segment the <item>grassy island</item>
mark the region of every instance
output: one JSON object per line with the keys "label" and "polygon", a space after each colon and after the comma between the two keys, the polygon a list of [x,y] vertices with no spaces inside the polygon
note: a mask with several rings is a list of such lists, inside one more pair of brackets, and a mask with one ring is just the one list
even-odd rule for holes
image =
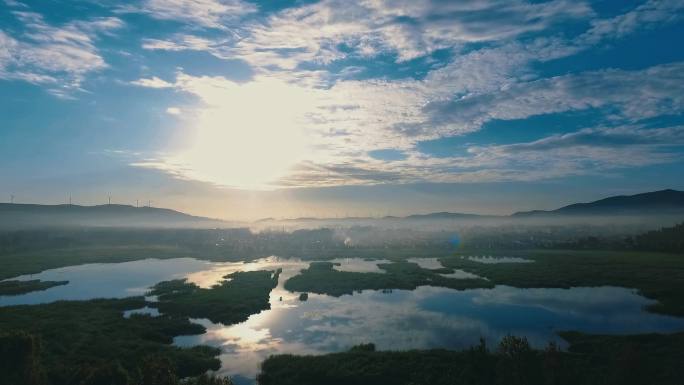
{"label": "grassy island", "polygon": [[57,286],[65,285],[69,283],[68,281],[47,281],[35,280],[21,281],[13,280],[11,281],[0,281],[0,295],[18,295],[25,294],[30,292],[47,290],[48,289]]}
{"label": "grassy island", "polygon": [[141,315],[133,315],[129,318],[124,318],[122,312],[146,306],[143,296],[121,299],[106,299],[86,301],[60,301],[48,304],[1,307],[0,328],[3,332],[21,331],[34,336],[41,346],[40,358],[50,384],[57,385],[79,384],[84,372],[91,368],[116,362],[129,371],[135,371],[146,357],[151,356],[169,361],[181,377],[199,375],[208,370],[219,368],[218,349],[203,346],[187,349],[171,346],[173,336],[204,333],[204,327],[192,323],[186,318],[167,314],[156,317]]}
{"label": "grassy island", "polygon": [[308,292],[336,296],[351,294],[355,291],[363,290],[402,289],[411,290],[424,285],[444,287],[456,289],[482,288],[493,287],[491,283],[483,279],[458,279],[445,277],[439,274],[454,272],[450,269],[441,269],[433,270],[421,268],[416,263],[402,262],[387,263],[377,265],[386,273],[372,273],[348,272],[335,270],[332,262],[312,262],[307,269],[285,282],[284,286],[288,291]]}
{"label": "grassy island", "polygon": [[181,280],[165,281],[154,286],[149,294],[158,296],[158,301],[153,304],[163,313],[184,317],[197,318],[206,318],[216,323],[231,324],[245,321],[250,315],[270,308],[269,298],[270,292],[277,284],[280,271],[263,271],[237,272],[226,276],[224,281],[208,289],[201,288],[194,284]]}
{"label": "grassy island", "polygon": [[578,333],[565,333],[565,337],[571,342],[570,351],[563,351],[551,343],[545,350],[532,349],[526,339],[510,336],[504,337],[496,349],[490,351],[484,344],[462,351],[441,350],[375,351],[373,344],[364,344],[345,352],[313,356],[278,355],[270,357],[263,362],[258,380],[260,385],[345,385],[349,384],[402,385],[493,385],[497,384],[518,385],[586,385],[677,384],[681,383],[680,367],[684,354],[684,333],[668,335],[618,336],[591,336]]}
{"label": "grassy island", "polygon": [[500,255],[521,257],[534,260],[534,263],[512,263],[486,264],[473,261],[467,258],[468,255],[482,255],[483,251],[464,252],[460,255],[451,256],[440,258],[441,263],[448,268],[461,269],[490,279],[492,283],[523,288],[564,288],[582,286],[617,286],[637,289],[645,296],[659,301],[648,308],[650,311],[679,316],[684,316],[684,258],[681,254],[635,251],[529,250],[527,251],[484,251],[488,255]]}

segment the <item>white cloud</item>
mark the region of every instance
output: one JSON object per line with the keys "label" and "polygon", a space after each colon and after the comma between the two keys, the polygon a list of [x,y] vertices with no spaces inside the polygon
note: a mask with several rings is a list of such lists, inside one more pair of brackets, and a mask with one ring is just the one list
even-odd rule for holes
{"label": "white cloud", "polygon": [[[463,83],[483,80],[479,75],[488,75],[492,71],[483,71],[474,65],[469,68],[477,74],[469,80],[465,70],[459,71],[459,64],[474,64],[477,55],[483,56],[476,63],[485,66],[508,66],[515,75],[509,82],[526,70],[532,62],[549,60],[570,55],[610,38],[622,37],[637,30],[678,20],[684,3],[680,0],[651,0],[623,14],[607,19],[592,19],[596,14],[586,2],[557,0],[537,3],[495,0],[454,2],[394,0],[368,0],[357,2],[334,0],[325,0],[314,3],[285,9],[262,19],[254,19],[226,31],[223,36],[211,38],[182,33],[176,34],[164,39],[143,39],[143,48],[151,50],[202,50],[224,59],[243,59],[262,72],[282,71],[279,76],[286,77],[303,63],[328,64],[336,60],[352,57],[374,57],[380,54],[396,54],[399,62],[427,55],[439,49],[455,49],[456,55],[450,69],[457,71]],[[540,37],[525,43],[513,40],[525,33],[544,31],[558,22],[591,20],[591,28],[576,38],[558,37]],[[496,42],[497,45],[462,54],[457,51],[465,44],[473,42]],[[486,56],[497,55],[495,62]],[[338,79],[328,75],[328,80]],[[506,76],[502,71],[497,76]]]}
{"label": "white cloud", "polygon": [[[412,1],[367,1],[353,2],[338,0],[324,0],[316,3],[286,9],[270,16],[265,21],[259,20],[251,21],[220,41],[210,44],[206,41],[190,42],[180,35],[164,40],[146,40],[142,46],[149,49],[204,49],[221,58],[241,58],[260,69],[277,68],[291,70],[303,62],[327,63],[350,56],[372,57],[382,53],[395,53],[400,62],[426,55],[438,49],[457,47],[465,43],[506,40],[528,32],[544,30],[555,23],[589,17],[594,13],[586,3],[557,0],[535,4],[519,1],[503,1],[497,0],[454,2]],[[339,49],[344,44],[348,49]]]}
{"label": "white cloud", "polygon": [[651,28],[657,26],[674,22],[682,19],[682,10],[684,10],[684,1],[678,0],[650,0],[630,11],[611,18],[592,20],[592,26],[587,32],[580,36],[579,41],[585,44],[591,44],[603,39],[617,38],[621,38],[639,29]]}
{"label": "white cloud", "polygon": [[14,55],[13,53],[16,49],[18,42],[10,36],[0,30],[0,70],[4,69],[12,60]]}
{"label": "white cloud", "polygon": [[257,11],[256,5],[240,0],[144,0],[139,7],[124,7],[119,10],[123,12],[140,12],[148,14],[154,18],[164,20],[175,20],[211,28],[224,28],[224,22],[233,20]]}
{"label": "white cloud", "polygon": [[21,8],[27,8],[27,7],[24,3],[14,0],[4,0],[5,4],[10,7]]}
{"label": "white cloud", "polygon": [[428,54],[440,48],[450,48],[467,42],[492,41],[510,38],[526,32],[541,30],[558,21],[591,16],[591,9],[583,2],[552,1],[535,5],[518,1],[479,1],[451,2],[377,1],[351,2],[332,0],[326,0],[314,4],[286,10],[273,16],[264,24],[255,24],[247,28],[248,36],[236,44],[235,52],[255,65],[271,65],[291,69],[300,63],[309,61],[327,63],[350,55],[338,49],[340,44],[347,45],[355,55],[374,56],[382,52],[395,52],[400,62]]}
{"label": "white cloud", "polygon": [[166,110],[167,113],[171,115],[180,115],[182,114],[182,110],[180,108],[176,107],[168,107]]}
{"label": "white cloud", "polygon": [[221,44],[219,42],[193,35],[185,34],[178,34],[166,40],[154,39],[143,39],[142,48],[148,50],[164,50],[171,51],[194,50],[205,51],[212,50],[215,46]]}
{"label": "white cloud", "polygon": [[643,145],[649,146],[654,145],[668,146],[684,144],[684,126],[645,129],[637,126],[619,126],[617,127],[584,129],[571,133],[554,135],[531,142],[499,146],[503,152],[512,153],[530,151],[548,151],[558,149],[571,149],[579,147],[620,148]]}
{"label": "white cloud", "polygon": [[97,18],[81,21],[73,21],[60,26],[49,25],[40,14],[23,10],[12,12],[23,25],[25,31],[18,39],[0,30],[0,78],[21,80],[34,83],[49,84],[51,92],[58,96],[68,96],[71,90],[78,89],[86,74],[105,68],[107,65],[95,45],[95,41],[99,35],[107,34],[122,27],[123,23],[120,19],[111,17]]}
{"label": "white cloud", "polygon": [[[684,111],[684,62],[662,65],[638,71],[603,70],[539,79],[531,64],[571,55],[598,43],[671,19],[663,9],[675,10],[678,3],[651,1],[615,18],[593,21],[588,32],[575,38],[558,36],[516,38],[525,33],[540,31],[567,20],[584,20],[595,15],[584,2],[555,1],[536,3],[510,1],[423,2],[371,0],[351,3],[326,0],[277,12],[264,20],[252,20],[237,32],[217,40],[188,34],[175,34],[166,39],[144,40],[143,48],[151,50],[203,50],[221,58],[242,58],[258,70],[249,83],[238,84],[221,77],[178,75],[175,82],[163,84],[196,95],[202,103],[195,112],[194,138],[181,141],[192,145],[135,164],[163,170],[178,177],[240,187],[308,186],[381,183],[525,180],[589,173],[601,170],[672,161],[673,153],[659,150],[667,131],[648,131],[649,138],[639,128],[595,129],[518,145],[471,147],[465,157],[433,158],[414,149],[418,141],[459,135],[480,129],[487,121],[521,119],[536,115],[610,107],[609,125],[632,124],[642,119]],[[328,63],[348,56],[369,57],[389,53],[396,54],[399,62],[428,54],[440,48],[454,48],[454,58],[420,78],[355,80],[323,70],[309,71],[301,69],[302,62]],[[400,149],[410,155],[405,160],[385,162],[368,157],[368,151],[387,148]],[[483,48],[458,53],[459,46],[472,42],[488,42]],[[244,164],[257,165],[258,175],[245,175],[239,168]],[[548,168],[550,159],[558,159],[557,167]],[[594,141],[596,145],[581,145],[582,141]],[[269,97],[249,97],[258,92]],[[281,102],[291,107],[284,112]]]}
{"label": "white cloud", "polygon": [[412,153],[409,159],[389,163],[365,158],[350,158],[344,162],[312,163],[303,163],[278,183],[285,186],[323,186],[394,183],[437,182],[481,182],[524,181],[592,174],[602,174],[623,168],[666,163],[677,160],[680,156],[673,148],[684,145],[684,126],[651,129],[635,126],[620,126],[622,127],[585,129],[576,133],[546,137],[536,141],[506,145],[477,146],[468,148],[468,155],[442,158],[431,158],[421,154]]}
{"label": "white cloud", "polygon": [[[649,131],[631,128],[591,130],[519,145],[472,147],[466,157],[434,158],[413,151],[416,141],[458,134],[477,129],[490,119],[520,119],[535,115],[610,106],[618,120],[631,121],[684,110],[684,62],[635,71],[604,70],[493,87],[484,82],[464,85],[466,90],[477,90],[472,96],[450,101],[443,100],[461,81],[457,79],[453,83],[429,76],[423,81],[339,81],[329,88],[313,88],[287,82],[273,76],[258,76],[251,82],[239,84],[221,77],[197,77],[179,73],[174,84],[176,89],[196,95],[203,101],[197,111],[198,119],[190,130],[192,136],[178,142],[190,143],[189,147],[136,165],[160,169],[180,177],[236,187],[264,187],[350,184],[399,183],[414,181],[457,181],[529,179],[586,173],[595,170],[672,161],[672,153],[655,151],[657,146],[682,142],[682,127]],[[367,151],[384,148],[404,149],[410,155],[406,160],[386,162],[369,158]],[[558,167],[548,170],[549,159],[559,159]]]}
{"label": "white cloud", "polygon": [[495,119],[521,119],[535,115],[593,108],[610,107],[615,110],[613,118],[632,121],[684,110],[684,61],[649,68],[641,71],[601,70],[518,83],[495,92],[465,97],[458,99],[432,102],[425,107],[425,111],[430,115],[433,125],[443,125],[453,130],[470,130],[478,128],[487,121]]}
{"label": "white cloud", "polygon": [[142,78],[129,82],[133,85],[150,88],[171,88],[175,85],[157,77],[153,77],[151,78]]}

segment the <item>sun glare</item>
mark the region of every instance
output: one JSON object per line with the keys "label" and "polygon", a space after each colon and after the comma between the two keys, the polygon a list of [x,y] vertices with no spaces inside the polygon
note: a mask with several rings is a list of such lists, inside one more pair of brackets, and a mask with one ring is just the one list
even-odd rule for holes
{"label": "sun glare", "polygon": [[306,155],[308,147],[301,120],[314,103],[314,96],[303,88],[275,79],[261,79],[242,85],[222,79],[218,83],[202,77],[200,84],[193,85],[194,91],[202,97],[206,105],[200,112],[183,139],[181,148],[173,158],[174,163],[183,165],[194,178],[226,186],[253,189],[269,189]]}

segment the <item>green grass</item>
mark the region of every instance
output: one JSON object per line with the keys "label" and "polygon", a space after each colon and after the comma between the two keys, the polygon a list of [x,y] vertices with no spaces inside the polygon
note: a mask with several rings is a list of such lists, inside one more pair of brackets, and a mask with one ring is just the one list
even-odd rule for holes
{"label": "green grass", "polygon": [[[143,297],[117,300],[65,301],[49,304],[0,308],[0,331],[25,330],[42,340],[42,360],[53,385],[72,384],[79,368],[118,360],[132,372],[144,357],[151,355],[169,359],[182,377],[218,367],[217,350],[207,347],[183,349],[170,345],[174,335],[202,333],[203,327],[188,322],[188,317],[204,318],[226,324],[244,321],[251,314],[269,308],[269,294],[277,282],[277,272],[258,271],[232,274],[229,280],[207,290],[183,281],[170,281],[158,284],[153,290],[161,302],[155,304],[164,315],[160,317],[136,316],[124,320],[121,311],[146,306]],[[684,315],[684,255],[628,251],[581,251],[571,250],[487,251],[488,255],[515,256],[532,259],[534,263],[482,264],[459,257],[466,255],[477,255],[483,252],[463,250],[454,255],[439,254],[445,269],[429,270],[401,260],[417,254],[418,250],[397,250],[359,249],[341,255],[391,259],[396,262],[379,265],[386,273],[337,272],[329,262],[311,263],[309,268],[284,283],[287,290],[339,296],[366,289],[411,289],[425,285],[462,289],[490,287],[499,284],[521,287],[621,286],[638,289],[643,295],[659,301],[648,310],[680,316]],[[483,383],[466,380],[472,371],[483,370],[468,357],[477,353],[437,350],[401,352],[377,352],[359,349],[355,351],[314,357],[277,356],[264,361],[261,385],[322,383],[329,384],[434,384]],[[684,360],[684,334],[623,336],[596,336],[568,332],[560,334],[572,344],[559,363],[576,384],[607,384],[648,379],[654,384],[671,384],[682,380],[673,372]],[[231,256],[179,246],[150,245],[132,246],[82,246],[0,255],[0,279],[57,267],[96,262],[119,262],[150,258],[194,257],[213,260],[230,260]],[[490,280],[442,278],[438,273],[449,273],[459,268]],[[496,373],[501,357],[489,354],[478,359],[491,366],[487,372]],[[319,258],[338,257],[338,250],[327,250]],[[545,354],[538,352],[539,365],[545,365]],[[48,281],[20,285],[41,287]],[[17,290],[11,282],[7,290]]]}
{"label": "green grass", "polygon": [[567,353],[551,346],[543,351],[530,349],[525,340],[506,336],[496,351],[489,351],[483,345],[463,351],[435,350],[388,351],[375,352],[366,345],[346,352],[312,356],[278,355],[270,357],[263,362],[258,380],[260,385],[346,385],[350,384],[401,385],[588,385],[682,384],[681,371],[684,353],[684,333],[668,335],[620,336],[588,336],[575,333],[566,335],[573,344]]}
{"label": "green grass", "polygon": [[35,273],[48,269],[90,263],[102,263],[123,262],[148,258],[165,258],[190,257],[218,262],[251,260],[274,255],[314,260],[324,260],[342,257],[382,258],[388,255],[404,258],[415,256],[442,256],[452,250],[447,243],[423,236],[419,242],[401,239],[395,244],[376,244],[372,246],[349,247],[337,236],[336,231],[329,229],[297,230],[290,233],[280,232],[267,232],[253,233],[247,229],[143,229],[137,228],[66,227],[28,230],[0,231],[0,279],[11,278],[19,275]]}
{"label": "green grass", "polygon": [[150,258],[166,259],[171,258],[185,257],[193,255],[191,250],[183,247],[162,245],[150,246],[134,246],[90,246],[72,247],[5,254],[0,256],[0,279],[5,279],[27,274],[34,274],[48,269],[92,263],[109,263],[124,262]]}
{"label": "green grass", "polygon": [[150,258],[165,259],[188,257],[217,262],[240,261],[246,261],[276,255],[283,257],[294,257],[312,260],[328,260],[342,257],[347,258],[356,257],[372,259],[384,259],[402,260],[407,258],[428,256],[435,257],[440,257],[448,253],[446,248],[411,249],[407,250],[397,249],[388,250],[383,248],[341,248],[325,250],[307,251],[268,250],[260,251],[248,250],[244,252],[226,252],[216,248],[187,246],[170,244],[145,244],[141,245],[131,244],[129,245],[93,245],[53,248],[27,251],[0,253],[0,280],[27,274],[35,274],[49,269],[93,263],[115,263],[126,262]]}
{"label": "green grass", "polygon": [[[42,341],[40,358],[50,383],[54,385],[80,384],[84,374],[96,368],[120,363],[124,372],[135,374],[144,360],[152,356],[156,360],[168,360],[179,377],[195,376],[220,367],[220,363],[216,356],[220,353],[219,349],[203,346],[186,349],[172,346],[173,336],[205,333],[205,327],[190,322],[188,318],[205,318],[228,325],[246,320],[250,315],[270,307],[269,300],[270,292],[277,284],[280,271],[236,272],[227,276],[227,280],[208,289],[200,288],[183,280],[161,282],[150,293],[158,296],[159,302],[149,303],[142,297],[133,297],[122,299],[103,299],[87,301],[60,301],[46,304],[0,307],[0,330],[4,332],[26,332]],[[157,307],[163,315],[156,317],[132,314],[130,318],[123,318],[123,311],[144,307],[146,305]]]}
{"label": "green grass", "polygon": [[269,297],[271,290],[276,287],[280,271],[252,271],[250,272],[238,272],[225,276],[227,280],[208,289],[204,289],[182,280],[167,281],[159,283],[152,288],[149,294],[158,296],[158,302],[150,305],[157,307],[162,313],[194,318],[206,318],[215,323],[231,324],[245,321],[250,315],[270,308]]}
{"label": "green grass", "polygon": [[[411,290],[418,286],[426,285],[460,289],[492,287],[497,284],[523,288],[565,288],[583,286],[616,286],[638,289],[642,295],[659,302],[648,307],[650,311],[684,317],[684,255],[634,251],[590,251],[568,250],[486,251],[487,255],[521,257],[534,260],[534,263],[516,263],[484,264],[460,257],[472,255],[481,255],[483,251],[471,251],[463,250],[456,254],[439,258],[445,268],[432,270],[421,268],[415,264],[403,261],[378,265],[387,273],[340,272],[333,269],[333,265],[327,262],[313,263],[299,275],[293,277],[285,283],[285,288],[290,291],[309,292],[338,296],[359,290],[404,289]],[[455,269],[461,269],[489,279],[456,279],[446,278],[436,273],[451,273]],[[395,261],[397,256],[386,256]]]}
{"label": "green grass", "polygon": [[684,315],[684,255],[649,252],[625,251],[530,250],[528,251],[513,251],[487,252],[488,255],[515,256],[533,259],[535,263],[519,263],[485,264],[463,259],[461,255],[477,255],[483,253],[475,251],[471,253],[464,251],[457,255],[439,258],[443,265],[449,268],[462,269],[490,279],[492,283],[524,288],[537,287],[566,288],[575,286],[615,286],[639,289],[640,293],[659,302],[649,307],[650,311],[680,316]]}
{"label": "green grass", "polygon": [[27,281],[0,281],[0,295],[18,295],[36,291],[42,291],[57,286],[65,285],[69,283],[68,281],[51,281],[29,280]]}
{"label": "green grass", "polygon": [[308,268],[285,282],[284,286],[288,291],[308,292],[338,296],[345,294],[351,294],[355,291],[370,289],[374,290],[391,289],[402,289],[411,290],[424,285],[445,287],[462,290],[462,289],[492,287],[493,285],[486,280],[478,279],[456,279],[443,277],[437,273],[452,272],[444,269],[436,270],[423,269],[414,263],[404,262],[387,263],[378,265],[386,273],[368,273],[337,271],[330,262],[312,262]]}
{"label": "green grass", "polygon": [[[462,251],[457,255],[446,256],[435,251],[429,255],[440,255],[442,263],[449,268],[459,268],[490,279],[490,283],[478,280],[458,280],[441,277],[428,270],[396,264],[394,274],[339,272],[326,268],[317,270],[305,270],[303,275],[291,279],[286,286],[289,290],[337,295],[352,293],[354,290],[403,288],[410,289],[420,285],[446,286],[458,289],[474,287],[490,287],[492,283],[509,285],[517,287],[558,287],[611,285],[639,289],[642,294],[660,302],[648,308],[655,312],[684,316],[684,255],[633,251],[602,251],[546,250],[486,252],[490,254],[519,256],[534,259],[536,263],[520,264],[497,264],[487,265],[458,258],[459,255],[469,255],[469,251]],[[45,250],[28,253],[9,254],[0,256],[0,280],[30,273],[37,273],[46,269],[89,263],[107,263],[131,261],[146,258],[171,258],[191,256],[211,260],[231,260],[231,257],[180,246],[148,245],[144,246],[127,246],[79,247]],[[399,260],[415,255],[413,250],[404,251],[367,249],[367,255],[360,250],[348,250],[349,255]],[[339,256],[331,250],[320,259]],[[471,254],[481,254],[480,250]]]}
{"label": "green grass", "polygon": [[210,369],[218,369],[220,364],[216,357],[219,353],[218,349],[207,347],[184,349],[170,345],[174,336],[204,333],[204,327],[189,322],[188,318],[169,315],[154,317],[135,315],[124,319],[122,311],[146,306],[143,297],[84,301],[61,301],[47,304],[4,307],[0,309],[0,330],[6,332],[22,330],[35,336],[42,342],[41,359],[52,385],[73,384],[82,369],[118,361],[129,370],[137,368],[144,357],[151,356],[168,359],[182,376],[199,375]]}

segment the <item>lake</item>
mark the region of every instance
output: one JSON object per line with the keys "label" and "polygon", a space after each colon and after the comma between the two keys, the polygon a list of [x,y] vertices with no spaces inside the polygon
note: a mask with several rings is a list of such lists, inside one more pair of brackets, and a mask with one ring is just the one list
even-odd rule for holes
{"label": "lake", "polygon": [[[283,269],[278,285],[270,294],[271,309],[251,316],[243,323],[226,326],[199,319],[194,321],[208,328],[204,335],[176,337],[174,343],[180,346],[207,344],[221,348],[222,374],[229,374],[239,383],[251,383],[257,372],[259,363],[269,355],[281,353],[314,354],[346,350],[356,344],[372,342],[380,349],[446,348],[459,349],[476,344],[482,335],[492,346],[507,334],[526,336],[534,346],[542,347],[550,341],[564,342],[556,335],[556,331],[575,330],[593,333],[619,333],[672,332],[684,329],[684,319],[645,312],[644,307],[655,302],[640,295],[633,289],[614,287],[579,287],[567,289],[522,289],[504,286],[487,289],[456,290],[434,287],[420,287],[415,290],[367,291],[339,297],[309,294],[307,301],[300,301],[298,293],[290,293],[283,289],[283,282],[308,266],[308,261],[272,257],[246,263],[214,263],[188,258],[178,258],[165,260],[149,259],[123,263],[71,266],[19,277],[13,279],[69,280],[69,284],[18,296],[0,296],[0,306],[44,303],[62,299],[83,300],[101,297],[114,298],[145,294],[149,287],[163,280],[185,278],[203,287],[209,287],[234,271],[242,271]],[[376,265],[387,261],[369,261],[357,258],[343,258],[332,261],[340,264],[336,269],[344,271],[374,272],[381,271]],[[442,268],[437,259],[414,260],[427,268]],[[152,303],[147,308],[135,310],[153,316],[158,314]],[[469,278],[469,272],[456,272],[455,277]]]}

